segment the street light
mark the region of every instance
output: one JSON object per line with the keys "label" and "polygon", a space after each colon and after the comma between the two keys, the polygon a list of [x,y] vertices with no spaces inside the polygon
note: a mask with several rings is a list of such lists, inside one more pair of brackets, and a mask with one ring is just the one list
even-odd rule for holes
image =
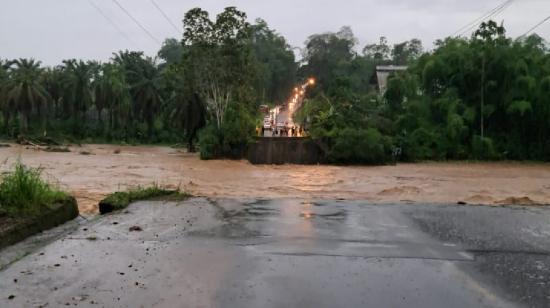
{"label": "street light", "polygon": [[308,84],[313,86],[313,84],[314,86],[316,82],[314,78],[309,78],[308,83]]}

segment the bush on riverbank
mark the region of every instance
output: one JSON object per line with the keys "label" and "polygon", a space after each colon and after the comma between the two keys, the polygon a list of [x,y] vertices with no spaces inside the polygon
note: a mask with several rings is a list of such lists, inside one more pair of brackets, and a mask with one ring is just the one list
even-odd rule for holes
{"label": "bush on riverbank", "polygon": [[19,161],[15,166],[13,171],[8,172],[1,177],[0,188],[0,212],[13,217],[37,215],[51,208],[54,203],[61,202],[69,197],[68,195],[57,188],[53,185],[42,179],[42,174],[41,169],[31,168],[24,165]]}
{"label": "bush on riverbank", "polygon": [[154,184],[153,186],[144,188],[145,187],[139,187],[122,192],[116,192],[109,195],[99,203],[99,209],[101,214],[105,214],[111,212],[121,210],[127,207],[132,203],[138,201],[149,200],[162,197],[172,200],[183,200],[189,197],[189,194],[175,190],[164,189]]}
{"label": "bush on riverbank", "polygon": [[224,121],[220,129],[213,123],[204,128],[199,135],[200,155],[203,160],[222,158],[239,159],[244,156],[248,144],[254,135],[256,124],[253,116],[253,112],[244,106],[234,104],[229,107],[226,113]]}

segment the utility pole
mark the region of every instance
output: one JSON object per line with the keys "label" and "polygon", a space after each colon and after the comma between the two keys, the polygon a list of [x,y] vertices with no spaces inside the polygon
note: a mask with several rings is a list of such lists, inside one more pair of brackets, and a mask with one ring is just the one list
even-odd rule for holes
{"label": "utility pole", "polygon": [[480,115],[481,137],[483,141],[484,135],[484,102],[485,82],[485,52],[483,52],[482,57],[482,65],[481,86],[481,113]]}

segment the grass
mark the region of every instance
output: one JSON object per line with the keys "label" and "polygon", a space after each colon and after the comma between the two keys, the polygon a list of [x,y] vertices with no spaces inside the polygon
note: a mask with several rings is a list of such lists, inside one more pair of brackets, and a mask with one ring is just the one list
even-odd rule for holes
{"label": "grass", "polygon": [[176,190],[164,189],[155,184],[155,185],[148,187],[138,187],[122,192],[116,192],[109,195],[99,203],[99,207],[102,214],[123,209],[127,207],[130,204],[137,201],[149,200],[157,198],[161,198],[165,200],[179,201],[184,200],[190,197],[189,194]]}
{"label": "grass", "polygon": [[14,217],[20,216],[35,215],[49,208],[53,203],[66,199],[68,196],[51,184],[43,180],[41,169],[27,167],[18,161],[15,165],[14,170],[6,173],[1,176],[0,191],[0,213]]}

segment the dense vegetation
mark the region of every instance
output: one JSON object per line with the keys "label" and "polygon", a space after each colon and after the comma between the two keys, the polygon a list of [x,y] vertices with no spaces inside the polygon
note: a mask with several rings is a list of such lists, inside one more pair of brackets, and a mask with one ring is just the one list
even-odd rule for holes
{"label": "dense vegetation", "polygon": [[[396,159],[408,160],[439,159],[521,159],[550,160],[550,53],[545,41],[535,35],[513,39],[506,37],[504,28],[493,22],[484,22],[471,38],[449,38],[437,42],[434,51],[424,52],[420,41],[416,39],[390,46],[385,38],[361,49],[349,26],[337,32],[312,35],[307,41],[300,64],[296,62],[294,51],[285,40],[260,19],[250,25],[244,13],[230,6],[212,20],[207,12],[197,8],[185,13],[182,40],[166,39],[156,58],[145,57],[142,52],[124,51],[116,53],[108,63],[68,59],[56,67],[44,67],[35,60],[0,61],[0,85],[1,135],[10,139],[22,135],[44,135],[78,141],[98,141],[140,143],[185,143],[192,152],[198,139],[202,158],[240,157],[261,121],[259,105],[284,103],[296,82],[315,76],[318,82],[295,119],[304,126],[324,151],[328,162],[337,163],[386,163]],[[374,76],[376,65],[409,65],[407,72],[391,75],[385,95],[379,95]]]}
{"label": "dense vegetation", "polygon": [[106,63],[70,59],[55,67],[45,67],[38,61],[32,59],[0,60],[0,137],[15,138],[20,135],[33,136],[48,136],[65,140],[89,142],[93,141],[139,143],[174,143],[185,142],[192,151],[200,129],[205,127],[204,148],[213,150],[207,157],[230,153],[233,146],[243,147],[253,133],[259,117],[257,106],[261,103],[273,104],[286,95],[294,84],[297,67],[293,51],[283,38],[271,29],[261,19],[250,25],[244,13],[230,7],[216,17],[215,21],[210,20],[207,12],[200,9],[190,10],[185,17],[185,33],[182,40],[167,39],[154,59],[146,56],[141,52],[119,51]]}
{"label": "dense vegetation", "polygon": [[[403,160],[484,159],[550,160],[550,53],[546,42],[536,35],[513,40],[505,36],[505,29],[490,21],[481,25],[471,38],[450,38],[436,42],[435,51],[422,54],[416,40],[394,46],[393,51],[383,44],[367,46],[361,56],[354,52],[355,41],[349,30],[311,37],[306,50],[306,64],[299,70],[319,76],[321,87],[297,116],[298,120],[309,124],[311,134],[325,150],[329,161],[337,163],[383,163],[399,158]],[[374,94],[356,71],[364,63],[377,63],[410,64],[406,73],[397,73],[390,77],[385,94],[381,97]]]}
{"label": "dense vegetation", "polygon": [[13,170],[3,175],[0,179],[0,216],[7,215],[14,217],[33,215],[37,215],[46,210],[56,202],[62,201],[69,196],[58,189],[53,185],[43,180],[41,176],[41,170],[28,167],[18,162],[15,166]]}

